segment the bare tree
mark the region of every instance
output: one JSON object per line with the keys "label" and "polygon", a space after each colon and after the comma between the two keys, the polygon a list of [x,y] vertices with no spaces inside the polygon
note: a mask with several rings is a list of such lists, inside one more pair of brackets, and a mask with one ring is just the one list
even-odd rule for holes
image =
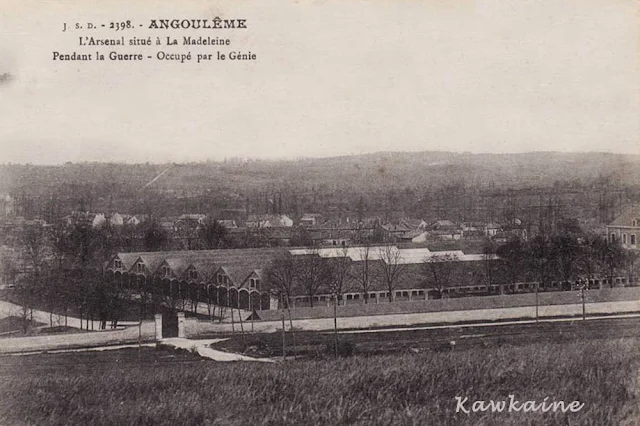
{"label": "bare tree", "polygon": [[360,288],[364,295],[364,303],[367,304],[368,302],[371,283],[371,279],[373,275],[372,266],[372,259],[371,246],[367,239],[365,243],[359,249],[360,259],[358,263],[358,267],[356,280],[359,284]]}
{"label": "bare tree", "polygon": [[200,299],[201,287],[200,283],[196,282],[191,282],[191,281],[187,283],[187,297],[188,297],[191,310],[193,313],[197,313],[197,309]]}
{"label": "bare tree", "polygon": [[633,285],[636,279],[636,275],[637,263],[640,256],[637,252],[630,250],[626,250],[624,262],[628,276],[628,281],[629,285]]}
{"label": "bare tree", "polygon": [[298,273],[297,263],[296,263],[291,255],[283,255],[274,260],[269,270],[268,275],[271,283],[275,285],[279,293],[284,294],[284,302],[285,306],[290,307],[292,298],[295,288],[296,280]]}
{"label": "bare tree", "polygon": [[60,221],[59,223],[55,224],[47,229],[47,236],[51,250],[51,252],[55,265],[58,270],[62,270],[64,267],[70,251],[70,227]]}
{"label": "bare tree", "polygon": [[19,268],[16,260],[14,255],[8,251],[2,250],[0,253],[0,268],[2,268],[2,280],[3,284],[9,284],[14,285],[19,272]]}
{"label": "bare tree", "polygon": [[298,284],[305,294],[309,299],[310,306],[314,307],[314,298],[330,281],[330,271],[328,263],[319,254],[317,248],[312,248],[308,254],[299,257],[293,260],[296,265],[297,272],[296,276]]}
{"label": "bare tree", "polygon": [[46,238],[44,230],[40,225],[32,225],[30,226],[25,226],[20,233],[20,242],[22,247],[24,258],[28,260],[30,266],[35,276],[38,277],[44,264],[45,254],[47,247],[46,242]]}
{"label": "bare tree", "polygon": [[496,252],[496,246],[494,242],[489,238],[485,238],[483,242],[482,253],[482,260],[484,268],[484,274],[487,286],[489,289],[493,283],[494,279],[494,274],[496,266],[495,258]]}
{"label": "bare tree", "polygon": [[401,251],[395,246],[391,245],[387,245],[378,249],[379,253],[380,261],[376,263],[377,269],[377,274],[381,277],[385,284],[388,295],[389,302],[393,302],[393,294],[399,283],[402,276],[406,269],[406,264],[402,263]]}
{"label": "bare tree", "polygon": [[328,265],[330,269],[330,285],[332,293],[336,299],[336,303],[339,303],[345,290],[345,286],[350,277],[351,265],[352,267],[352,261],[348,254],[349,249],[346,246],[341,249],[341,254],[342,255],[328,261]]}
{"label": "bare tree", "polygon": [[70,263],[69,267],[73,270],[72,279],[65,284],[69,289],[68,294],[73,297],[76,305],[79,309],[81,319],[86,315],[87,325],[92,318],[91,299],[92,284],[97,272],[101,272],[102,267],[101,256],[104,245],[103,235],[100,229],[93,228],[91,223],[83,222],[79,222],[71,226],[68,238],[69,256]]}
{"label": "bare tree", "polygon": [[444,289],[450,285],[456,265],[459,260],[456,254],[446,253],[444,254],[435,254],[424,259],[422,270],[422,273],[425,278],[423,284],[427,287],[431,287],[438,291],[440,299],[443,297]]}
{"label": "bare tree", "polygon": [[[297,353],[296,348],[295,334],[291,312],[291,302],[298,272],[296,263],[291,255],[284,255],[275,259],[268,272],[269,280],[276,288],[279,294],[283,304],[282,309],[286,309],[288,313],[291,333],[293,337],[294,355]],[[284,319],[283,321],[283,334],[284,332]]]}
{"label": "bare tree", "polygon": [[[213,290],[207,285],[205,290],[206,296],[207,311],[210,319],[212,322],[215,315],[215,305],[218,303],[217,290]],[[208,280],[205,282],[209,282]]]}
{"label": "bare tree", "polygon": [[31,273],[19,279],[15,287],[15,292],[18,297],[20,302],[20,306],[18,314],[21,320],[24,334],[26,334],[30,329],[33,323],[33,310],[38,303],[39,293],[41,289],[40,277],[34,273]]}

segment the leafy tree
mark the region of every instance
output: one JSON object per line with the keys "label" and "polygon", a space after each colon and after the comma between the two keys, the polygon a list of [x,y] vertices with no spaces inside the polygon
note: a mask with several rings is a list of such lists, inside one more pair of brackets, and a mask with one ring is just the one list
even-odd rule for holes
{"label": "leafy tree", "polygon": [[132,252],[140,250],[140,241],[143,240],[144,231],[144,225],[137,225],[129,224],[125,223],[119,230],[119,241],[121,250],[127,252]]}
{"label": "leafy tree", "polygon": [[143,239],[146,252],[147,251],[161,251],[167,248],[169,240],[167,233],[155,220],[152,220],[145,231]]}
{"label": "leafy tree", "polygon": [[581,274],[586,276],[589,280],[594,278],[599,274],[602,269],[602,254],[606,243],[604,239],[597,235],[590,234],[582,238],[580,245],[580,255],[578,261],[578,267]]}
{"label": "leafy tree", "polygon": [[510,239],[504,244],[497,248],[496,252],[505,268],[509,277],[510,281],[514,286],[520,278],[523,272],[527,255],[525,246],[520,238],[515,237]]}
{"label": "leafy tree", "polygon": [[551,238],[550,245],[550,256],[554,263],[564,282],[567,283],[576,277],[578,270],[578,266],[581,255],[581,248],[576,237],[569,233],[566,234],[556,235]]}
{"label": "leafy tree", "polygon": [[619,242],[605,242],[601,247],[601,263],[609,283],[610,287],[614,287],[614,279],[618,273],[618,270],[624,267],[625,259],[625,251],[622,247]]}
{"label": "leafy tree", "polygon": [[290,241],[290,245],[296,247],[309,247],[313,246],[314,242],[309,233],[304,227],[300,226],[295,229]]}
{"label": "leafy tree", "polygon": [[85,271],[89,269],[101,269],[102,265],[101,257],[102,251],[105,248],[104,235],[100,229],[93,228],[90,224],[78,223],[71,226],[66,247],[67,247],[69,256],[73,263],[72,267]]}
{"label": "leafy tree", "polygon": [[542,234],[533,238],[528,246],[528,251],[527,255],[529,259],[529,264],[542,288],[546,289],[549,282],[552,270],[551,268],[553,256],[550,239],[546,235]]}
{"label": "leafy tree", "polygon": [[200,244],[204,249],[216,249],[228,247],[228,234],[227,229],[216,220],[212,218],[207,218],[200,226],[197,231]]}
{"label": "leafy tree", "polygon": [[556,225],[556,235],[566,236],[573,237],[577,238],[585,234],[580,226],[578,219],[574,218],[562,218]]}

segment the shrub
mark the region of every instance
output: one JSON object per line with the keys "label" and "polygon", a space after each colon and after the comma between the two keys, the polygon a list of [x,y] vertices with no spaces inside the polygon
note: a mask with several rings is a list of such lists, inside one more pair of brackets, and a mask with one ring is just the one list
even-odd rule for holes
{"label": "shrub", "polygon": [[[354,343],[347,341],[338,341],[337,348],[337,352],[339,357],[349,357],[355,354],[356,346]],[[325,353],[332,355],[334,355],[336,350],[334,342],[328,342],[325,347]]]}

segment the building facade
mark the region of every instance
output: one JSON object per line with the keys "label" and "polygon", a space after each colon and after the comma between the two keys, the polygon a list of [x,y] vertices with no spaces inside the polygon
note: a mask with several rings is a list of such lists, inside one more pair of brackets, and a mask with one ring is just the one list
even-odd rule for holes
{"label": "building facade", "polygon": [[607,237],[609,242],[619,242],[623,248],[636,250],[640,248],[638,241],[638,237],[640,237],[640,205],[636,205],[626,209],[622,214],[615,219],[611,224],[607,225]]}

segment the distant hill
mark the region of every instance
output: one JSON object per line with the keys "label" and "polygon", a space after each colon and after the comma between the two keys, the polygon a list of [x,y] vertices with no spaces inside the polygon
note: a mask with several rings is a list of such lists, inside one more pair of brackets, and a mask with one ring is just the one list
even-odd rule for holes
{"label": "distant hill", "polygon": [[327,203],[353,203],[353,196],[405,192],[419,194],[425,191],[437,192],[453,188],[464,188],[474,190],[493,189],[560,188],[623,187],[637,188],[640,183],[640,156],[604,153],[575,153],[541,152],[518,154],[479,154],[440,152],[380,152],[371,154],[321,158],[305,158],[293,160],[234,160],[219,162],[176,164],[147,164],[69,163],[58,166],[0,165],[0,192],[17,196],[40,197],[75,200],[86,193],[95,201],[100,199],[100,208],[140,209],[132,204],[141,199],[162,194],[167,197],[206,197],[217,200],[218,207],[229,206],[260,193],[284,192],[290,194],[287,202],[291,204],[291,193],[318,204],[318,197],[324,197]]}

